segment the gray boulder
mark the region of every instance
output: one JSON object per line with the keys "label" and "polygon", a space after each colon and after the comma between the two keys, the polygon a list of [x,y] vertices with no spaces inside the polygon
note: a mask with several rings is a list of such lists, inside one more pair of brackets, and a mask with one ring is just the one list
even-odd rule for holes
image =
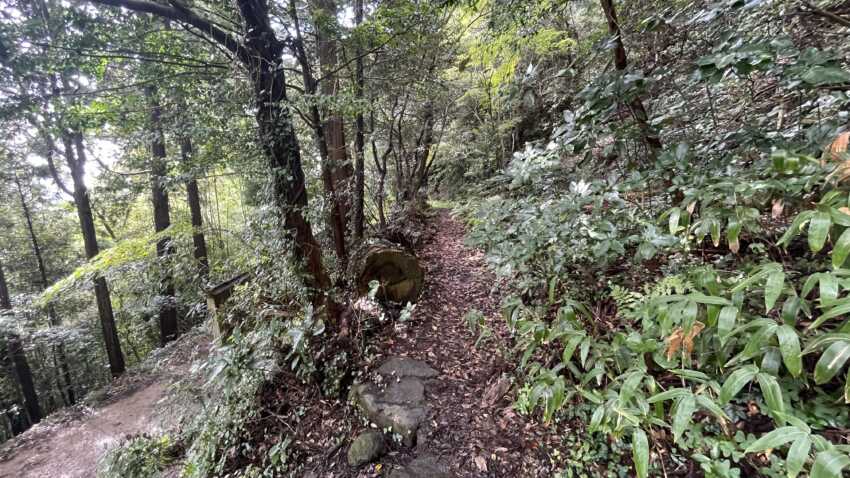
{"label": "gray boulder", "polygon": [[378,458],[384,454],[386,450],[386,444],[382,432],[371,430],[359,434],[353,441],[348,451],[347,457],[349,465],[353,467],[358,467],[370,462]]}

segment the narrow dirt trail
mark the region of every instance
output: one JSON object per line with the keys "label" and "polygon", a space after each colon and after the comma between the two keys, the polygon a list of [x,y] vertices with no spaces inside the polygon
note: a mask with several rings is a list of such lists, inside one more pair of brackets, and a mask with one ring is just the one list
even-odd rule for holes
{"label": "narrow dirt trail", "polygon": [[81,478],[94,476],[99,459],[125,436],[140,433],[156,433],[160,429],[155,417],[155,405],[166,394],[166,385],[161,382],[154,382],[107,406],[96,410],[78,420],[41,430],[37,427],[27,432],[36,434],[26,447],[19,449],[11,459],[0,464],[0,477]]}
{"label": "narrow dirt trail", "polygon": [[[496,342],[509,344],[509,334],[499,312],[498,280],[487,268],[483,254],[463,244],[465,226],[444,210],[434,217],[436,232],[420,254],[427,269],[427,288],[414,313],[415,325],[392,337],[384,348],[384,356],[404,356],[425,361],[439,371],[439,381],[425,394],[431,410],[423,438],[410,456],[434,455],[448,468],[454,477],[523,477],[552,476],[553,457],[548,454],[559,447],[558,438],[537,423],[517,414],[510,405],[516,391],[507,378],[512,366],[504,361]],[[475,347],[478,336],[470,330],[464,319],[466,313],[474,309],[483,313],[495,337]]]}
{"label": "narrow dirt trail", "polygon": [[135,383],[130,392],[123,393],[106,405],[98,408],[78,408],[59,412],[57,417],[51,417],[15,438],[14,442],[5,446],[15,448],[3,451],[10,458],[0,463],[0,478],[91,478],[95,476],[98,462],[108,450],[120,443],[126,436],[145,433],[155,434],[169,427],[160,402],[169,395],[169,386],[180,378],[185,376],[192,361],[200,355],[206,355],[210,336],[195,332],[170,345],[159,357],[164,367],[141,377],[125,377],[113,384],[113,388],[125,386],[121,381],[131,381]]}

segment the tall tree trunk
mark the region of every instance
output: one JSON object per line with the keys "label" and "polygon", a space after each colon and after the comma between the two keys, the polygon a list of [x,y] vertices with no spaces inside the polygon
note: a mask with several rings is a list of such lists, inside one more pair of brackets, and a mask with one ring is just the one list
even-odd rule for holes
{"label": "tall tree trunk", "polygon": [[[347,267],[348,256],[347,252],[346,235],[347,207],[343,201],[345,197],[344,191],[339,189],[335,169],[340,152],[345,153],[344,140],[341,121],[338,125],[332,121],[323,121],[322,114],[317,104],[313,102],[309,109],[309,122],[313,130],[315,143],[320,157],[321,176],[328,213],[328,228],[331,232],[336,255],[343,270]],[[311,97],[318,94],[319,83],[314,74],[314,70],[305,49],[295,0],[290,0],[289,9],[297,37],[293,43],[293,51],[300,65],[305,94]],[[325,34],[317,33],[321,64],[323,58],[328,61],[329,50],[334,45],[320,38]],[[311,3],[314,17],[324,14],[322,8]],[[338,148],[331,154],[331,145],[338,141],[343,141],[342,149]],[[328,134],[335,127],[339,127],[338,131],[332,132],[336,139],[329,139]],[[333,94],[333,90],[326,92],[323,85],[322,94]],[[336,6],[332,4],[334,11]],[[335,59],[335,49],[333,55]]]}
{"label": "tall tree trunk", "polygon": [[[14,371],[22,392],[25,408],[31,424],[38,423],[42,417],[42,413],[34,383],[33,377],[19,336],[12,331],[8,331],[6,338],[6,342],[8,354],[14,366]],[[8,287],[2,265],[0,263],[0,314],[4,311],[11,311],[12,307]]]}
{"label": "tall tree trunk", "polygon": [[[84,242],[86,257],[92,260],[99,252],[99,248],[92,210],[87,188],[84,181],[86,156],[81,132],[71,133],[66,131],[63,135],[63,142],[66,160],[70,169],[73,183],[73,194]],[[112,376],[117,377],[125,371],[125,364],[115,323],[108,285],[104,277],[96,275],[94,282],[96,301],[106,350]],[[76,149],[76,159],[74,154]]]}
{"label": "tall tree trunk", "polygon": [[11,298],[4,272],[3,264],[0,262],[0,310],[7,310],[7,311],[12,309]]}
{"label": "tall tree trunk", "polygon": [[[161,108],[155,87],[149,86],[144,89],[150,111],[150,126],[151,142],[150,146],[151,160],[151,195],[153,210],[154,228],[157,233],[164,231],[170,226],[170,210],[168,194],[165,186],[166,174],[166,154],[165,141],[161,123]],[[164,345],[178,337],[178,326],[174,284],[166,261],[172,253],[169,237],[163,237],[156,243],[157,257],[164,262],[164,273],[160,287],[159,307],[160,335],[161,344]]]}
{"label": "tall tree trunk", "polygon": [[[599,0],[607,21],[609,32],[614,38],[614,47],[613,51],[615,68],[621,72],[625,71],[628,65],[627,56],[622,39],[622,35],[613,1],[614,0]],[[643,136],[645,142],[654,156],[662,149],[662,143],[653,129],[649,124],[647,112],[640,97],[636,95],[629,103],[632,114]]]}
{"label": "tall tree trunk", "polygon": [[[337,215],[334,221],[342,227],[333,229],[334,239],[337,249],[342,248],[342,255],[337,252],[344,264],[347,260],[346,237],[348,226],[348,215],[351,209],[352,201],[351,192],[352,188],[351,179],[354,172],[348,157],[343,119],[341,114],[331,108],[326,112],[322,127],[327,146],[330,172],[332,184],[331,188],[333,205],[332,214]],[[337,5],[335,0],[311,0],[310,5],[316,28],[317,55],[320,67],[319,92],[325,96],[334,96],[339,93],[338,64],[338,54],[333,29],[327,26],[337,26]]]}
{"label": "tall tree trunk", "polygon": [[[193,175],[186,183],[187,197],[193,231],[193,256],[199,264],[199,274],[203,281],[207,278],[209,271],[209,262],[205,237],[202,230],[203,226],[203,220],[198,183],[196,179]],[[184,163],[190,163],[193,152],[192,142],[190,137],[186,136],[181,139],[181,158]]]}
{"label": "tall tree trunk", "polygon": [[[49,286],[49,283],[39,241],[35,232],[30,211],[23,190],[19,177],[15,174],[14,179],[19,195],[19,197],[27,228],[33,252],[36,258],[42,287],[43,291]],[[54,356],[58,356],[59,367],[65,382],[63,386],[64,390],[61,394],[66,405],[73,405],[76,401],[75,393],[67,358],[64,348],[64,344],[61,343],[53,347]],[[61,325],[61,321],[52,303],[47,305],[47,313],[49,322],[52,328]]]}
{"label": "tall tree trunk", "polygon": [[[362,111],[358,110],[355,120],[355,158],[354,175],[355,185],[354,190],[353,233],[355,240],[359,241],[363,237],[364,229],[364,194],[365,190],[364,183],[365,178],[364,151],[364,117]],[[355,80],[355,96],[358,100],[362,100],[364,92],[364,78],[363,49],[358,40],[356,51]],[[363,0],[355,0],[355,25],[358,26],[362,23],[364,14]]]}
{"label": "tall tree trunk", "polygon": [[267,4],[261,0],[236,0],[245,24],[245,47],[251,53],[241,56],[253,84],[257,121],[262,149],[268,161],[272,177],[274,198],[282,216],[283,227],[292,236],[294,257],[299,261],[303,260],[307,270],[306,285],[312,289],[311,294],[314,305],[326,307],[329,320],[329,328],[334,332],[346,334],[347,330],[340,323],[341,311],[339,306],[329,293],[331,288],[330,278],[323,264],[321,248],[312,232],[312,227],[303,214],[308,205],[308,199],[304,174],[301,161],[300,148],[288,104],[285,73],[282,55],[283,42],[278,41],[269,21]]}

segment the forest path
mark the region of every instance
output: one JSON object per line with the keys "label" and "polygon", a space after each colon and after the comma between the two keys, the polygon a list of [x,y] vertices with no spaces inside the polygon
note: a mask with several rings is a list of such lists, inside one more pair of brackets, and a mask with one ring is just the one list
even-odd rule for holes
{"label": "forest path", "polygon": [[[552,475],[552,451],[562,447],[558,437],[538,423],[517,414],[511,405],[515,389],[510,380],[511,364],[505,361],[500,346],[510,344],[509,333],[500,313],[499,281],[487,267],[483,253],[464,245],[465,225],[445,210],[440,210],[434,218],[436,232],[419,254],[426,267],[426,289],[413,314],[414,324],[389,338],[377,363],[388,357],[399,356],[422,360],[437,370],[440,374],[426,392],[426,399],[431,410],[417,445],[410,453],[410,458],[432,456],[448,469],[453,477],[531,477]],[[493,336],[477,345],[478,331],[473,332],[464,319],[470,310],[480,310]]]}
{"label": "forest path", "polygon": [[169,386],[187,375],[192,362],[199,356],[206,355],[211,337],[199,331],[192,331],[158,352],[152,357],[159,366],[154,366],[153,370],[125,376],[108,386],[115,396],[105,405],[92,408],[80,406],[58,412],[18,437],[4,447],[4,454],[10,458],[0,463],[0,478],[91,478],[95,476],[98,462],[106,452],[127,436],[146,433],[157,433],[169,428],[165,421],[163,400],[169,396]]}

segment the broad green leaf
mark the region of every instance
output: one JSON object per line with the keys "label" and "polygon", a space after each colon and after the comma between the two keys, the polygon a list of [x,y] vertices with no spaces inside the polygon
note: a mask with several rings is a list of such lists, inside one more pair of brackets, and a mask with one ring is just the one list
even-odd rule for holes
{"label": "broad green leaf", "polygon": [[692,416],[696,407],[694,395],[684,395],[678,402],[673,419],[672,428],[675,443],[679,441],[686,428],[690,425]]}
{"label": "broad green leaf", "polygon": [[568,339],[563,351],[562,356],[562,363],[569,363],[577,347],[585,337],[584,335],[574,335]]}
{"label": "broad green leaf", "polygon": [[838,67],[818,65],[815,65],[808,69],[801,77],[804,82],[816,86],[832,85],[839,84],[850,83],[850,73]]}
{"label": "broad green leaf", "polygon": [[816,273],[810,275],[805,281],[801,290],[801,297],[804,298],[808,297],[808,296],[813,289],[815,285],[819,282],[823,274],[821,273]]}
{"label": "broad green leaf", "polygon": [[811,449],[812,443],[807,434],[797,438],[793,443],[789,449],[786,460],[786,466],[787,476],[790,478],[794,478],[802,471]]}
{"label": "broad green leaf", "polygon": [[727,403],[739,393],[741,389],[749,383],[755,377],[758,372],[758,368],[753,365],[747,365],[732,372],[723,384],[719,397],[720,404],[723,405]]}
{"label": "broad green leaf", "polygon": [[765,287],[765,303],[766,311],[770,312],[773,308],[782,291],[785,279],[785,275],[784,271],[777,271],[770,274],[767,279]]}
{"label": "broad green leaf", "polygon": [[776,323],[772,321],[767,321],[763,323],[762,328],[752,335],[743,350],[739,355],[737,359],[740,360],[746,360],[757,356],[761,354],[778,327]]}
{"label": "broad green leaf", "polygon": [[838,268],[843,265],[850,251],[850,227],[844,230],[836,241],[832,251],[832,264],[834,268]]}
{"label": "broad green leaf", "polygon": [[718,420],[723,421],[729,420],[729,418],[719,405],[713,400],[711,398],[704,395],[695,395],[697,403],[700,407],[713,414]]}
{"label": "broad green leaf", "polygon": [[845,379],[844,393],[844,397],[845,403],[850,403],[850,370],[848,370],[848,373]]}
{"label": "broad green leaf", "polygon": [[778,376],[781,364],[782,364],[781,354],[778,347],[769,346],[764,350],[761,362],[759,366],[762,371],[771,375]]}
{"label": "broad green leaf", "polygon": [[590,349],[591,344],[590,340],[582,340],[579,350],[580,363],[583,368],[586,368],[586,364]]}
{"label": "broad green leaf", "polygon": [[633,457],[636,473],[639,478],[644,478],[648,477],[649,457],[650,457],[648,439],[646,434],[641,428],[635,427],[633,431],[632,439],[633,453]]}
{"label": "broad green leaf", "polygon": [[792,239],[801,232],[802,227],[806,222],[810,220],[815,213],[815,211],[809,210],[801,213],[796,216],[792,223],[776,244],[785,247],[790,241]]}
{"label": "broad green leaf", "polygon": [[840,370],[850,356],[850,342],[842,341],[840,342],[835,342],[826,349],[815,366],[814,376],[816,384],[822,384],[831,380]]}
{"label": "broad green leaf", "polygon": [[593,431],[597,430],[599,426],[600,426],[605,415],[605,410],[604,406],[599,406],[594,412],[591,418],[589,425],[589,431]]}
{"label": "broad green leaf", "polygon": [[628,373],[621,386],[619,396],[621,403],[627,403],[631,398],[640,383],[646,375],[645,370],[638,370]]}
{"label": "broad green leaf", "polygon": [[751,285],[760,281],[773,272],[782,270],[782,266],[777,263],[768,263],[759,267],[756,271],[733,287],[730,291],[734,293],[745,290]]}
{"label": "broad green leaf", "polygon": [[694,302],[699,303],[710,305],[718,305],[722,306],[731,304],[731,302],[727,299],[720,297],[711,296],[699,293],[692,293],[684,296]]}
{"label": "broad green leaf", "polygon": [[839,285],[835,276],[829,273],[825,273],[821,275],[819,283],[819,297],[821,304],[833,301],[837,298]]}
{"label": "broad green leaf", "polygon": [[709,382],[712,379],[707,374],[695,370],[687,369],[673,369],[669,371],[678,376],[683,377],[683,378],[701,383]]}
{"label": "broad green leaf", "polygon": [[800,342],[796,330],[787,325],[783,325],[776,330],[776,334],[779,344],[779,348],[785,365],[788,370],[794,377],[798,377],[802,370],[802,363]]}
{"label": "broad green leaf", "polygon": [[836,317],[850,313],[850,299],[845,298],[833,304],[832,303],[829,311],[821,315],[806,328],[812,331],[827,321]]}
{"label": "broad green leaf", "polygon": [[681,227],[679,225],[681,213],[682,212],[680,208],[673,208],[670,212],[668,224],[669,228],[670,235],[675,235]]}
{"label": "broad green leaf", "polygon": [[803,355],[810,353],[832,343],[843,341],[850,342],[850,333],[827,333],[819,336],[809,342],[803,351]]}
{"label": "broad green leaf", "polygon": [[808,231],[808,242],[812,252],[819,252],[823,247],[826,241],[832,221],[831,220],[831,216],[826,212],[818,211],[812,218],[809,224]]}
{"label": "broad green leaf", "polygon": [[741,223],[735,218],[730,218],[728,222],[726,233],[728,243],[730,251],[737,254],[740,248],[739,237],[741,230]]}
{"label": "broad green leaf", "polygon": [[713,218],[710,221],[710,225],[709,227],[712,243],[714,247],[718,247],[720,243],[721,228],[720,223],[717,219]]}
{"label": "broad green leaf", "polygon": [[646,401],[651,404],[654,403],[678,398],[683,396],[693,394],[690,390],[682,388],[674,388],[654,395]]}
{"label": "broad green leaf", "polygon": [[850,458],[846,454],[834,449],[830,449],[821,452],[816,455],[815,461],[811,469],[810,478],[841,478],[842,474],[842,470],[850,464]]}
{"label": "broad green leaf", "polygon": [[769,410],[770,414],[779,426],[784,425],[785,406],[781,389],[775,377],[764,373],[758,373],[757,378],[765,403]]}
{"label": "broad green leaf", "polygon": [[745,449],[745,453],[751,453],[763,451],[770,449],[775,449],[785,444],[798,439],[801,437],[805,437],[809,434],[793,426],[785,426],[776,429],[762,436]]}
{"label": "broad green leaf", "polygon": [[787,298],[783,304],[781,315],[782,320],[786,325],[792,326],[796,324],[796,320],[801,306],[801,301],[799,297],[795,296],[792,296]]}
{"label": "broad green leaf", "polygon": [[724,345],[734,327],[738,313],[738,309],[733,306],[727,306],[722,308],[719,314],[717,324],[718,334],[721,344]]}
{"label": "broad green leaf", "polygon": [[834,208],[830,208],[830,214],[832,218],[834,224],[837,224],[846,227],[850,227],[850,215],[833,207]]}

